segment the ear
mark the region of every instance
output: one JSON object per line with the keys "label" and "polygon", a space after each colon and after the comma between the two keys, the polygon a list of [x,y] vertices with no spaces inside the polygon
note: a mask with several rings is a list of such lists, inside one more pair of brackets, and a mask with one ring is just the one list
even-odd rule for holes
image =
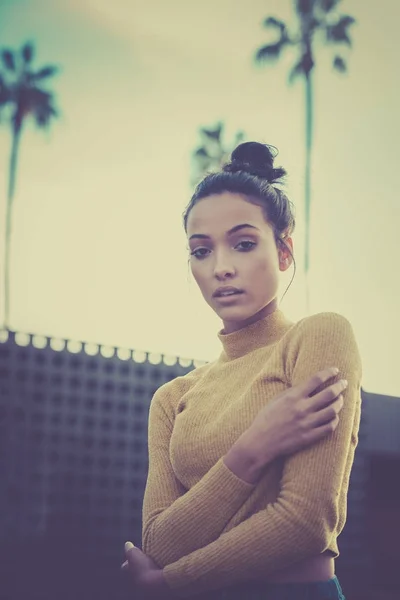
{"label": "ear", "polygon": [[286,271],[291,265],[293,261],[292,255],[293,253],[293,241],[291,237],[287,237],[280,241],[278,253],[279,255],[279,266],[281,271]]}

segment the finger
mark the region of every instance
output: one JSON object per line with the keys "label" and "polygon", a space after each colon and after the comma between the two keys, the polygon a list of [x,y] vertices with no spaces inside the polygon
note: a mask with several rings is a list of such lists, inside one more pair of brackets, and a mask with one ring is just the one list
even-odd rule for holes
{"label": "finger", "polygon": [[313,396],[306,400],[305,408],[312,412],[319,411],[332,404],[344,391],[347,387],[348,383],[346,380],[339,380]]}
{"label": "finger", "polygon": [[132,542],[128,541],[125,544],[124,548],[125,550],[125,554],[129,553],[129,551],[136,547],[134,545]]}
{"label": "finger", "polygon": [[340,412],[343,407],[344,400],[342,394],[340,394],[337,399],[324,409],[316,411],[308,416],[307,421],[307,425],[311,428],[317,428],[326,424],[338,417]]}
{"label": "finger", "polygon": [[126,557],[129,570],[134,576],[138,573],[139,569],[137,559],[138,552],[141,555],[141,551],[135,547],[133,543],[129,541],[127,541],[124,546],[125,552]]}
{"label": "finger", "polygon": [[132,551],[135,547],[132,542],[128,541],[127,541],[124,546],[125,556],[127,560],[126,560],[124,564],[126,564],[128,569],[130,567],[134,567],[134,564],[132,558]]}
{"label": "finger", "polygon": [[303,383],[299,384],[297,387],[302,396],[308,396],[312,395],[319,386],[324,384],[330,379],[338,374],[339,370],[335,367],[332,367],[325,369],[318,372],[312,377]]}
{"label": "finger", "polygon": [[315,443],[323,439],[328,435],[333,433],[337,427],[339,423],[339,418],[337,415],[336,418],[321,426],[316,428],[310,429],[303,435],[303,446],[307,447],[311,444]]}
{"label": "finger", "polygon": [[339,416],[337,415],[334,419],[323,425],[313,430],[317,440],[321,439],[327,435],[335,431],[339,423]]}

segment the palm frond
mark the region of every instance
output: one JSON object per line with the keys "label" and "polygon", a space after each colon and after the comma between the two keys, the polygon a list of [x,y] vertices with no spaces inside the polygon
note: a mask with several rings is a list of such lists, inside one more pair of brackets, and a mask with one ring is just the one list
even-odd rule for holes
{"label": "palm frond", "polygon": [[34,87],[25,90],[23,111],[25,115],[30,114],[34,119],[36,123],[39,127],[46,127],[49,125],[51,118],[58,116],[58,114],[54,104],[54,94],[50,92]]}
{"label": "palm frond", "polygon": [[0,72],[0,106],[4,105],[5,104],[7,100],[9,95],[8,93],[8,89],[6,85],[3,77]]}
{"label": "palm frond", "polygon": [[222,123],[218,123],[214,129],[204,128],[205,127],[200,128],[200,133],[207,138],[214,141],[219,142],[221,138],[221,136],[223,129],[223,125]]}
{"label": "palm frond", "polygon": [[291,70],[289,74],[288,79],[289,84],[293,84],[293,83],[298,76],[304,75],[304,72],[303,67],[301,61],[298,61]]}
{"label": "palm frond", "polygon": [[32,60],[34,55],[34,48],[33,44],[28,42],[22,48],[21,52],[24,63],[27,64],[31,63]]}
{"label": "palm frond", "polygon": [[210,155],[205,147],[201,146],[192,152],[192,173],[190,178],[191,180],[191,185],[196,186],[204,176],[204,175],[210,171],[215,161],[213,159]]}
{"label": "palm frond", "polygon": [[26,86],[15,90],[14,95],[12,99],[15,106],[14,114],[12,119],[14,126],[19,126],[23,119],[31,115],[39,127],[43,127],[48,125],[52,117],[58,116],[54,101],[54,94],[48,91],[36,87]]}
{"label": "palm frond", "polygon": [[266,45],[262,47],[257,50],[255,58],[257,63],[262,63],[273,60],[277,60],[280,56],[283,48],[285,44],[282,40],[278,41],[278,42]]}
{"label": "palm frond", "polygon": [[40,109],[40,107],[44,107],[48,106],[52,103],[53,99],[53,95],[51,92],[41,89],[37,87],[30,87],[26,92],[26,96],[28,100],[30,111],[34,112],[36,109]]}
{"label": "palm frond", "polygon": [[279,34],[277,41],[265,45],[258,49],[255,55],[255,63],[261,63],[273,60],[277,60],[279,58],[283,48],[290,43],[290,41],[285,23],[282,21],[274,17],[267,17],[263,22],[264,27],[271,28],[278,30]]}
{"label": "palm frond", "polygon": [[30,78],[32,82],[37,82],[47,78],[55,76],[59,71],[58,67],[54,65],[50,66],[47,66],[41,69],[35,73],[33,71],[30,75]]}
{"label": "palm frond", "polygon": [[5,49],[1,52],[1,59],[5,69],[9,71],[15,72],[16,68],[16,63],[14,54],[11,50]]}
{"label": "palm frond", "polygon": [[347,71],[347,66],[345,61],[342,57],[337,55],[334,59],[333,64],[334,70],[335,68],[338,72],[343,73]]}
{"label": "palm frond", "polygon": [[208,153],[204,147],[201,147],[194,151],[193,156],[196,158],[200,159],[209,158],[209,154]]}
{"label": "palm frond", "polygon": [[10,98],[9,95],[7,88],[4,88],[0,87],[0,109],[4,107],[8,104]]}
{"label": "palm frond", "polygon": [[286,29],[286,24],[282,21],[274,17],[267,17],[264,21],[263,23],[264,27],[272,27],[278,29],[283,33]]}
{"label": "palm frond", "polygon": [[348,15],[344,15],[335,23],[331,25],[327,25],[326,30],[326,36],[327,42],[332,43],[343,43],[351,47],[351,39],[348,30],[348,28],[356,22],[354,18]]}
{"label": "palm frond", "polygon": [[38,127],[44,129],[48,128],[52,119],[58,117],[58,112],[54,106],[50,103],[47,105],[42,105],[38,106],[34,115],[35,121]]}
{"label": "palm frond", "polygon": [[7,89],[3,87],[0,87],[0,123],[2,123],[2,119],[3,117],[2,113],[2,109],[8,104],[9,100]]}
{"label": "palm frond", "polygon": [[301,55],[300,59],[292,69],[289,74],[288,80],[291,85],[299,75],[308,76],[314,67],[315,63],[313,57],[311,53],[306,51]]}
{"label": "palm frond", "polygon": [[219,122],[215,127],[199,127],[199,134],[202,139],[201,143],[192,153],[192,163],[193,171],[191,177],[191,181],[192,185],[197,185],[202,178],[206,175],[213,172],[219,171],[223,165],[229,162],[231,153],[245,138],[245,133],[239,130],[235,133],[233,146],[229,143],[226,145],[223,140],[225,127],[224,122]]}
{"label": "palm frond", "polygon": [[342,0],[319,0],[319,3],[321,8],[324,13],[328,13],[332,11],[337,8],[337,7],[341,1]]}
{"label": "palm frond", "polygon": [[296,9],[297,13],[301,16],[310,15],[313,13],[316,2],[316,0],[296,0]]}

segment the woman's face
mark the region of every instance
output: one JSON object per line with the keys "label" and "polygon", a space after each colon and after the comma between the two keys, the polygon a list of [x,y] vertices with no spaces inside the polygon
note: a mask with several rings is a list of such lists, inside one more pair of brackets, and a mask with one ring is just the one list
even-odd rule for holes
{"label": "woman's face", "polygon": [[[272,227],[266,221],[261,207],[250,202],[242,195],[225,192],[200,200],[189,213],[187,228],[192,273],[206,301],[223,321],[225,333],[229,333],[263,317],[277,307],[277,297],[280,271],[284,271],[292,264],[289,252],[283,249],[278,251]],[[224,295],[221,289],[230,287],[239,291],[231,295]],[[292,240],[288,236],[285,241],[292,250]],[[279,261],[287,259],[286,263]]]}

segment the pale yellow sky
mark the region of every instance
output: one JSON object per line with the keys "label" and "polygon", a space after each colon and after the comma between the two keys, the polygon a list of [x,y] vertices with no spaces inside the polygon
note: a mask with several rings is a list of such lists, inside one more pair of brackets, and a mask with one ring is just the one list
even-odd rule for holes
{"label": "pale yellow sky", "polygon": [[[278,66],[259,70],[252,66],[253,51],[267,38],[259,23],[268,13],[290,19],[292,2],[255,0],[247,3],[216,0],[203,2],[150,0],[139,2],[92,0],[49,2],[20,0],[0,7],[0,43],[15,46],[30,38],[37,42],[39,61],[61,63],[63,72],[54,82],[63,116],[47,136],[27,127],[22,142],[14,216],[11,327],[16,330],[210,360],[218,354],[220,348],[216,334],[221,325],[205,304],[188,276],[185,239],[180,218],[189,196],[189,160],[198,126],[226,119],[229,135],[243,128],[251,138],[271,143],[280,149],[279,160],[289,170],[288,191],[297,208],[298,224],[295,242],[298,267],[296,278],[281,307],[294,321],[304,316],[302,267],[303,209],[303,88],[301,82],[288,89],[285,79],[293,57],[288,54]],[[331,50],[320,47],[315,82],[316,123],[313,170],[312,245],[311,266],[312,312],[335,311],[344,314],[352,323],[359,343],[364,367],[364,388],[368,391],[400,396],[398,341],[400,337],[398,256],[399,186],[397,175],[400,137],[398,56],[400,48],[397,32],[400,8],[394,0],[370,4],[362,0],[343,0],[342,9],[357,17],[359,24],[353,29],[354,48],[348,57],[349,75],[343,78],[330,69]],[[0,189],[5,190],[9,142],[5,128],[0,129]],[[291,273],[282,280],[282,293],[290,280]],[[5,192],[0,197],[4,214]]]}

